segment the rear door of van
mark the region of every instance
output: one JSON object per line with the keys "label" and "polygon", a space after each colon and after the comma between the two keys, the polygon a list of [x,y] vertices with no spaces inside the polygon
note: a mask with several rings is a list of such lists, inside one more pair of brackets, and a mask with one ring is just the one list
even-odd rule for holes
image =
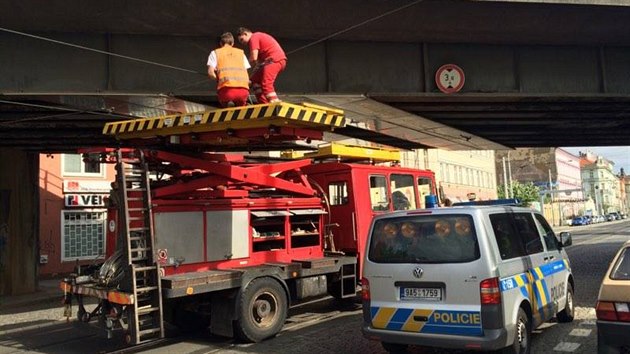
{"label": "rear door of van", "polygon": [[364,277],[369,283],[370,292],[369,319],[373,328],[394,331],[401,331],[429,335],[440,334],[471,336],[483,336],[481,316],[480,293],[480,282],[485,274],[489,273],[488,265],[481,260],[478,233],[481,228],[475,224],[472,213],[445,209],[432,211],[428,209],[395,214],[391,216],[378,218],[374,221],[364,265]]}

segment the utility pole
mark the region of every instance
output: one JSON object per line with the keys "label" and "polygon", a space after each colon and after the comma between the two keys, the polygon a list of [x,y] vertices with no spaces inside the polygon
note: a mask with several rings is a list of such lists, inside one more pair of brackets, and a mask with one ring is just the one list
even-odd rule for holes
{"label": "utility pole", "polygon": [[505,198],[510,198],[510,194],[509,192],[507,179],[506,166],[506,161],[505,157],[502,157],[503,169],[504,188],[505,193]]}
{"label": "utility pole", "polygon": [[514,198],[513,185],[512,175],[511,166],[510,151],[508,151],[508,167],[509,183],[509,187],[511,198]]}
{"label": "utility pole", "polygon": [[551,169],[548,169],[549,177],[549,184],[550,198],[550,202],[552,218],[552,225],[555,225],[554,207],[553,204],[553,187],[552,182]]}

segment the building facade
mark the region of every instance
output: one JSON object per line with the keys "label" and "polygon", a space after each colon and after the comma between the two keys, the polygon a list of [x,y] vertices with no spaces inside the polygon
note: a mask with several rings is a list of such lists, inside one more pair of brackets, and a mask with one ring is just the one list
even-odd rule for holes
{"label": "building facade", "polygon": [[39,234],[39,275],[45,277],[72,272],[77,263],[86,264],[103,259],[105,252],[106,215],[105,198],[111,188],[110,184],[115,178],[115,165],[84,162],[80,154],[54,154],[52,155],[40,155],[39,192],[40,207]]}
{"label": "building facade", "polygon": [[582,171],[581,169],[584,190],[595,202],[596,215],[604,215],[611,212],[619,211],[622,209],[621,202],[621,190],[619,177],[613,173],[614,163],[600,156],[596,156],[588,152],[580,155],[582,163]]}
{"label": "building facade", "polygon": [[531,182],[541,190],[541,201],[537,207],[543,211],[547,219],[555,225],[566,224],[567,220],[574,216],[588,214],[594,204],[589,202],[583,191],[580,167],[580,158],[560,148],[521,148],[513,150],[496,150],[497,183],[503,184],[505,189],[509,191],[511,182],[516,181],[523,183]]}
{"label": "building facade", "polygon": [[451,202],[457,202],[473,200],[497,199],[496,174],[494,162],[494,151],[475,150],[469,151],[450,151],[438,149],[429,149],[401,153],[401,165],[412,168],[431,170],[435,173],[440,202],[444,205],[447,200]]}

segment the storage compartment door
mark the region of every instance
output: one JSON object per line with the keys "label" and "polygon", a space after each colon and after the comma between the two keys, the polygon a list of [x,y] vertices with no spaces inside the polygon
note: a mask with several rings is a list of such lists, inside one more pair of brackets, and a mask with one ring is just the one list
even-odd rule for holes
{"label": "storage compartment door", "polygon": [[206,216],[207,253],[208,261],[214,261],[239,258],[245,258],[249,256],[249,214],[248,210],[229,210],[227,211],[207,211]]}

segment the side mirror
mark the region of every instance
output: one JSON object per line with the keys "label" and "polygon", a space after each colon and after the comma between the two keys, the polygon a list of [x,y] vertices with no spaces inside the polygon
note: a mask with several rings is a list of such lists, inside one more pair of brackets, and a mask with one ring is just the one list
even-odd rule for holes
{"label": "side mirror", "polygon": [[559,237],[560,235],[560,244],[564,247],[572,245],[572,240],[571,233],[569,232],[560,232]]}

